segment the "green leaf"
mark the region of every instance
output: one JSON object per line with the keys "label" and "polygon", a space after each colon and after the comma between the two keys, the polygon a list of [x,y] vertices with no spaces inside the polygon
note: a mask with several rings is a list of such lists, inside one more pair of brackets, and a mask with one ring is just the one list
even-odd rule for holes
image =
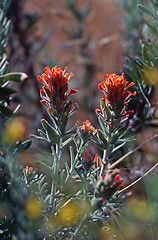
{"label": "green leaf", "polygon": [[27,79],[28,77],[25,73],[15,72],[12,73],[4,74],[0,76],[0,79],[13,81],[17,82],[21,82]]}
{"label": "green leaf", "polygon": [[13,113],[13,111],[12,111],[8,108],[1,105],[0,106],[0,115],[2,113],[6,116],[8,117],[12,115]]}
{"label": "green leaf", "polygon": [[102,141],[100,142],[103,142],[105,149],[107,145],[107,140],[105,134],[99,129],[97,130],[97,134],[98,138]]}
{"label": "green leaf", "polygon": [[105,121],[101,118],[103,117],[98,117],[99,123],[102,129],[105,133],[106,134],[108,135],[108,132],[107,127]]}
{"label": "green leaf", "polygon": [[71,165],[71,169],[73,167],[75,159],[74,156],[74,152],[72,146],[70,146],[70,153]]}
{"label": "green leaf", "polygon": [[9,64],[6,60],[2,65],[2,59],[0,59],[0,75],[7,74],[9,70]]}
{"label": "green leaf", "polygon": [[152,34],[158,37],[158,32],[156,28],[151,25],[152,24],[147,23],[147,25],[150,30]]}
{"label": "green leaf", "polygon": [[112,150],[112,154],[113,153],[123,146],[124,144],[125,146],[126,142],[123,142],[123,143],[119,145]]}
{"label": "green leaf", "polygon": [[4,96],[8,96],[12,94],[15,94],[16,92],[17,91],[11,88],[5,88],[7,87],[3,88],[5,87],[0,87],[0,97],[1,99],[2,95]]}
{"label": "green leaf", "polygon": [[47,135],[40,129],[36,130],[39,132],[41,136],[44,140],[49,141],[47,138]]}
{"label": "green leaf", "polygon": [[44,138],[33,134],[32,134],[29,136],[37,139],[44,140],[46,140]]}
{"label": "green leaf", "polygon": [[50,125],[44,118],[43,120],[42,118],[41,123],[46,132],[48,138],[52,144],[55,144],[59,142],[60,138],[60,136],[57,130]]}
{"label": "green leaf", "polygon": [[49,166],[45,163],[41,161],[35,161],[36,164],[37,162],[37,164],[42,166],[50,170],[51,172],[51,167]]}
{"label": "green leaf", "polygon": [[67,175],[68,177],[70,174],[70,170],[67,162],[64,162],[65,167]]}
{"label": "green leaf", "polygon": [[139,10],[145,14],[149,15],[150,16],[155,17],[155,15],[147,8],[140,4],[137,5],[137,6]]}
{"label": "green leaf", "polygon": [[88,145],[90,141],[88,141],[82,146],[81,151],[81,153],[80,156],[88,146]]}
{"label": "green leaf", "polygon": [[46,188],[48,184],[46,182],[44,183],[43,184],[40,189],[39,194],[42,194],[43,192],[47,192],[47,189],[44,188]]}
{"label": "green leaf", "polygon": [[62,147],[64,147],[69,143],[71,142],[73,138],[71,137],[67,139],[62,143]]}
{"label": "green leaf", "polygon": [[19,146],[19,143],[17,147],[16,147],[14,152],[16,153],[14,154],[20,154],[18,153],[22,152],[26,150],[31,146],[32,142],[31,140],[26,140],[26,141],[20,144]]}
{"label": "green leaf", "polygon": [[119,140],[129,133],[130,131],[131,133],[131,127],[126,128],[128,129],[123,129],[123,133],[121,135],[120,133]]}

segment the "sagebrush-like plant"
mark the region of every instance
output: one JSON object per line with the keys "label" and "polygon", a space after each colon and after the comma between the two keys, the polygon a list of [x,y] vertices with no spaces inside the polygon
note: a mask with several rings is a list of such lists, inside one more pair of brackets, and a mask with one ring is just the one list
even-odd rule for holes
{"label": "sagebrush-like plant", "polygon": [[[129,176],[125,176],[121,162],[129,153],[130,141],[136,140],[132,129],[135,133],[140,130],[140,125],[147,126],[151,125],[155,127],[158,123],[152,123],[156,108],[151,107],[150,101],[151,93],[155,91],[156,85],[154,81],[157,71],[157,45],[153,42],[145,41],[141,44],[142,54],[137,48],[138,57],[128,58],[125,68],[125,74],[105,74],[103,82],[98,84],[98,93],[102,94],[100,101],[100,106],[96,111],[99,126],[95,127],[89,120],[84,121],[81,125],[77,122],[74,126],[70,127],[70,119],[79,107],[72,99],[74,94],[80,94],[77,90],[70,90],[69,79],[75,79],[72,73],[67,73],[68,68],[55,67],[51,68],[46,67],[43,74],[37,77],[39,82],[43,84],[40,92],[41,104],[45,106],[45,112],[46,118],[41,119],[42,129],[38,129],[39,135],[31,135],[38,141],[42,141],[49,145],[51,151],[45,154],[36,152],[36,165],[23,167],[19,164],[20,153],[28,149],[32,143],[31,139],[23,142],[25,126],[20,119],[15,118],[18,110],[10,110],[11,96],[17,92],[13,89],[8,87],[9,81],[22,82],[27,76],[22,73],[9,73],[9,64],[7,60],[6,48],[10,21],[6,17],[7,0],[1,5],[0,19],[1,23],[0,34],[0,160],[0,239],[26,240],[71,239],[96,240],[111,239],[116,238],[116,233],[120,240],[124,238],[124,231],[120,230],[119,225],[122,219],[119,213],[122,206],[127,199],[132,193],[127,190],[142,178],[141,177],[131,184],[133,179],[130,170],[126,167]],[[152,180],[155,186],[156,178],[152,178],[146,185],[147,190],[154,200],[154,205],[148,208],[152,210],[144,214],[144,207],[146,202],[142,201],[143,205],[136,204],[148,221],[152,219],[155,226],[157,222],[156,216],[151,212],[156,210],[156,197],[155,192],[150,191]],[[139,4],[138,9],[154,18],[154,25],[147,24],[153,36],[152,41],[157,34],[157,15],[156,10],[151,11]],[[83,12],[77,9],[72,1],[67,1],[67,5],[72,11],[78,22],[83,22],[87,14],[89,7]],[[131,210],[135,212],[134,204],[129,202],[130,211],[124,214],[128,217]],[[157,8],[157,3],[150,0],[151,5]],[[89,145],[93,146],[93,155],[89,150]],[[123,1],[126,8],[130,6]],[[118,214],[120,218],[118,223],[117,219]],[[134,215],[133,219],[139,220]],[[126,227],[131,231],[126,222]]]}

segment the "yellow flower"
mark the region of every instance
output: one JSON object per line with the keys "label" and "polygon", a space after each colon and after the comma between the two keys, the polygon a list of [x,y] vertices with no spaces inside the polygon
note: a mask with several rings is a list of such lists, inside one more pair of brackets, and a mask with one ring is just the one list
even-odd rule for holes
{"label": "yellow flower", "polygon": [[8,125],[5,130],[5,138],[7,142],[11,144],[14,143],[19,140],[22,139],[25,133],[26,129],[26,127],[23,121],[19,119],[15,119],[11,121],[10,121]]}
{"label": "yellow flower", "polygon": [[143,198],[133,198],[129,200],[129,208],[133,216],[143,221],[147,221],[151,219],[151,209],[149,203]]}
{"label": "yellow flower", "polygon": [[158,86],[158,77],[157,79],[158,73],[158,68],[154,68],[150,69],[149,68],[145,68],[144,70],[143,68],[143,79],[147,85],[152,85],[157,88]]}
{"label": "yellow flower", "polygon": [[41,215],[42,208],[42,204],[41,203],[36,196],[30,196],[26,201],[26,209],[25,207],[27,217],[32,220],[38,219]]}
{"label": "yellow flower", "polygon": [[70,226],[74,225],[77,220],[79,220],[81,214],[80,209],[79,203],[76,201],[71,201],[66,204],[66,205],[62,207],[57,216],[57,217],[59,221],[62,225]]}
{"label": "yellow flower", "polygon": [[88,214],[91,210],[91,206],[89,201],[85,199],[81,199],[83,200],[69,200],[62,205],[61,206],[58,212],[55,220],[62,225],[67,226],[74,226],[79,220],[82,217],[86,214]]}

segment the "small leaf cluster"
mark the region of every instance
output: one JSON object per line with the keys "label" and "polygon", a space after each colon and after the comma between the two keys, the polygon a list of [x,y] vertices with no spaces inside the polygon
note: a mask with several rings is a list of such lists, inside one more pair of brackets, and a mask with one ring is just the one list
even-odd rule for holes
{"label": "small leaf cluster", "polygon": [[144,24],[146,24],[148,32],[148,40],[140,40],[139,45],[139,51],[135,52],[136,56],[131,56],[127,58],[125,63],[124,72],[128,81],[132,81],[135,83],[135,87],[137,94],[134,99],[129,105],[130,108],[134,110],[135,114],[131,121],[129,118],[129,122],[133,127],[133,131],[139,131],[143,129],[143,126],[157,127],[158,125],[155,115],[156,107],[151,105],[151,99],[154,95],[157,87],[157,72],[158,64],[157,57],[158,53],[157,40],[157,24],[158,20],[157,13],[157,3],[153,1],[149,1],[146,5],[140,4],[138,4],[138,8],[142,14],[150,16],[145,21],[144,19]]}

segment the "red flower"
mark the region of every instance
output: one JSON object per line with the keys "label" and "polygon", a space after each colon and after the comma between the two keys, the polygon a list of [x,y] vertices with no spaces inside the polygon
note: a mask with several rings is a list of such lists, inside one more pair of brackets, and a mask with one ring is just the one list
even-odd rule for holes
{"label": "red flower", "polygon": [[124,184],[122,184],[123,180],[123,179],[119,174],[119,173],[115,176],[113,186],[120,187],[118,188],[123,188],[124,186]]}
{"label": "red flower", "polygon": [[92,126],[90,121],[88,120],[85,121],[87,122],[83,122],[83,125],[79,127],[80,131],[81,129],[83,133],[87,133],[95,130],[96,129]]}
{"label": "red flower", "polygon": [[105,96],[105,103],[106,107],[107,107],[111,106],[112,110],[115,106],[118,106],[120,111],[121,112],[124,106],[128,104],[129,100],[130,97],[136,95],[136,92],[132,93],[129,91],[127,91],[127,89],[135,84],[132,82],[128,85],[127,85],[128,83],[124,77],[124,73],[123,72],[121,76],[114,74],[110,74],[112,75],[107,74],[104,76],[106,80],[99,84],[98,85],[99,90],[102,90]]}
{"label": "red flower", "polygon": [[97,167],[99,167],[101,170],[102,165],[102,161],[100,160],[98,155],[96,154],[93,161],[94,162],[94,166]]}
{"label": "red flower", "polygon": [[[70,100],[69,104],[67,101],[69,96],[76,93],[78,91],[76,90],[71,90],[69,93],[68,88],[68,83],[71,77],[73,77],[73,73],[70,74],[66,73],[67,67],[65,67],[64,71],[56,66],[54,68],[50,69],[49,67],[45,67],[44,70],[46,71],[42,75],[37,77],[39,81],[43,83],[44,85],[41,90],[40,93],[43,100],[40,102],[43,104],[47,107],[53,107],[55,112],[59,114],[67,110],[67,113],[71,113],[70,112],[72,108],[72,103]],[[75,109],[78,108],[76,104]]]}
{"label": "red flower", "polygon": [[27,165],[26,170],[27,175],[28,174],[32,173],[34,169],[32,168],[34,167],[28,167]]}
{"label": "red flower", "polygon": [[77,103],[75,103],[73,108],[73,102],[70,100],[68,100],[69,97],[77,92],[77,90],[74,90],[68,91],[68,83],[70,79],[73,75],[71,72],[70,76],[67,72],[66,74],[67,67],[65,67],[64,71],[56,66],[55,67],[51,69],[48,67],[45,68],[45,73],[42,74],[42,76],[38,76],[38,80],[44,84],[41,91],[40,90],[41,98],[44,99],[40,102],[43,104],[47,107],[47,111],[49,115],[53,118],[53,120],[56,124],[60,130],[61,133],[65,133],[68,117],[74,113],[78,107]]}
{"label": "red flower", "polygon": [[89,152],[84,152],[84,159],[87,165],[88,164],[91,162],[92,162],[92,155],[90,154],[87,153]]}
{"label": "red flower", "polygon": [[91,133],[94,132],[95,128],[92,126],[90,121],[88,120],[87,119],[85,123],[84,121],[82,126],[79,126],[78,131],[80,135],[84,142],[87,142],[91,137]]}
{"label": "red flower", "polygon": [[92,155],[87,153],[88,152],[84,152],[82,158],[81,162],[83,166],[86,171],[89,171],[90,169],[93,165]]}

